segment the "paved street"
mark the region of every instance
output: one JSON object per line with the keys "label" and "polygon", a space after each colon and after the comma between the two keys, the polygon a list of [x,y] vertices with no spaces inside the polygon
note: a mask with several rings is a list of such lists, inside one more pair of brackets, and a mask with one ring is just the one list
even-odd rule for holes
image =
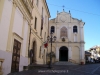
{"label": "paved street", "polygon": [[100,75],[100,64],[91,64],[87,65],[72,65],[74,66],[68,65],[53,65],[53,68],[52,69],[44,68],[37,70],[33,70],[23,71],[18,73],[8,74],[11,75]]}

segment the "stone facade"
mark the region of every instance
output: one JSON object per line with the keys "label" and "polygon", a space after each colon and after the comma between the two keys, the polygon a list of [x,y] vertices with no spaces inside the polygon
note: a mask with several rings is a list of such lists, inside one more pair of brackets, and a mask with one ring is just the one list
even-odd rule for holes
{"label": "stone facade", "polygon": [[[22,71],[23,70],[23,66],[27,66],[28,64],[28,44],[29,34],[31,22],[32,17],[31,13],[33,8],[32,1],[30,0],[0,0],[0,58],[4,59],[4,61],[2,67],[3,67],[2,70],[4,75],[6,75],[11,72],[12,72],[14,66],[15,67],[16,67],[18,71]],[[14,49],[15,41],[16,40],[17,40],[19,44],[19,46],[17,43],[17,48],[15,47]]]}
{"label": "stone facade", "polygon": [[[84,43],[85,45],[84,38],[84,25],[85,23],[80,20],[77,19],[72,17],[70,12],[68,13],[63,10],[63,11],[59,13],[57,11],[57,15],[56,18],[50,20],[49,23],[49,35],[50,37],[50,33],[53,32],[53,36],[56,36],[57,37],[55,42],[53,42],[52,50],[55,54],[56,56],[56,60],[54,61],[68,61],[79,64],[82,62],[86,63],[85,62],[84,49]],[[48,52],[52,51],[51,50],[50,45],[51,45],[49,42],[49,46],[48,50],[49,48]],[[67,51],[63,51],[65,50],[67,49]],[[54,28],[51,27],[53,26]],[[55,30],[52,30],[53,29]]]}
{"label": "stone facade", "polygon": [[48,34],[48,22],[50,15],[49,10],[47,5],[46,0],[34,0],[34,4],[33,2],[34,9],[32,10],[32,14],[33,18],[31,22],[32,25],[31,26],[30,42],[30,50],[32,50],[31,53],[29,63],[31,64],[33,63],[38,64],[46,64],[46,58],[47,48],[44,47],[44,42],[46,42]]}
{"label": "stone facade", "polygon": [[46,42],[48,34],[48,24],[50,16],[50,13],[47,5],[46,0],[0,0],[0,58],[4,59],[4,62],[2,66],[4,68],[2,69],[4,74],[5,75],[9,74],[7,73],[21,71],[23,70],[23,66],[27,66],[31,64],[46,64],[46,58],[47,48],[44,47],[44,42]]}

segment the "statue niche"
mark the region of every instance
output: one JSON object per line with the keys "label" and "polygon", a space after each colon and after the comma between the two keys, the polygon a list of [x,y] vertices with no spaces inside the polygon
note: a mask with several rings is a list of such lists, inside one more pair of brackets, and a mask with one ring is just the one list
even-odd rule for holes
{"label": "statue niche", "polygon": [[66,38],[67,36],[67,28],[66,27],[62,27],[60,31],[60,37],[62,38]]}

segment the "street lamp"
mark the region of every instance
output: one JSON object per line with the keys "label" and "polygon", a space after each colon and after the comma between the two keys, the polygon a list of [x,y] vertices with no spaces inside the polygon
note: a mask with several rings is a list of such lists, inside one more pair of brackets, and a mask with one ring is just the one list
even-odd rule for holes
{"label": "street lamp", "polygon": [[[49,63],[49,68],[51,68],[51,64],[52,64],[52,40],[54,40],[54,42],[56,41],[56,36],[53,37],[53,33],[51,32],[50,36],[47,37],[47,39],[49,42],[51,42],[51,53],[50,53],[50,63]],[[51,37],[50,37],[51,36]]]}

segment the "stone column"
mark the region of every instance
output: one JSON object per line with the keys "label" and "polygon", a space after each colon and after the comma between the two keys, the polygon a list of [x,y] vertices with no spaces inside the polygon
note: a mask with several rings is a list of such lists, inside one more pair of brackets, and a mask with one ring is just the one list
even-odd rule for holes
{"label": "stone column", "polygon": [[80,62],[84,62],[85,64],[85,59],[84,61],[85,58],[84,47],[85,46],[81,44],[80,53]]}
{"label": "stone column", "polygon": [[59,49],[60,48],[56,47],[56,61],[59,61]]}
{"label": "stone column", "polygon": [[16,4],[14,2],[13,5],[11,16],[9,29],[7,42],[7,46],[6,50],[9,51],[11,51],[11,42],[12,36],[13,26],[15,14],[16,8]]}
{"label": "stone column", "polygon": [[70,42],[71,40],[71,27],[69,25],[68,32],[68,38]]}
{"label": "stone column", "polygon": [[60,36],[60,30],[58,26],[57,28],[56,32],[57,31],[56,33],[57,37],[56,35],[57,38],[57,42],[59,40]]}
{"label": "stone column", "polygon": [[80,34],[81,38],[81,41],[84,41],[84,34],[83,27],[80,27],[80,32],[81,36]]}
{"label": "stone column", "polygon": [[80,61],[81,63],[82,55],[82,47],[80,45]]}
{"label": "stone column", "polygon": [[5,2],[7,0],[0,0],[0,22],[1,20],[3,11]]}
{"label": "stone column", "polygon": [[84,53],[84,46],[82,46],[82,59],[83,61],[85,56]]}
{"label": "stone column", "polygon": [[71,47],[69,47],[68,54],[68,58],[71,59],[72,59],[72,52]]}

